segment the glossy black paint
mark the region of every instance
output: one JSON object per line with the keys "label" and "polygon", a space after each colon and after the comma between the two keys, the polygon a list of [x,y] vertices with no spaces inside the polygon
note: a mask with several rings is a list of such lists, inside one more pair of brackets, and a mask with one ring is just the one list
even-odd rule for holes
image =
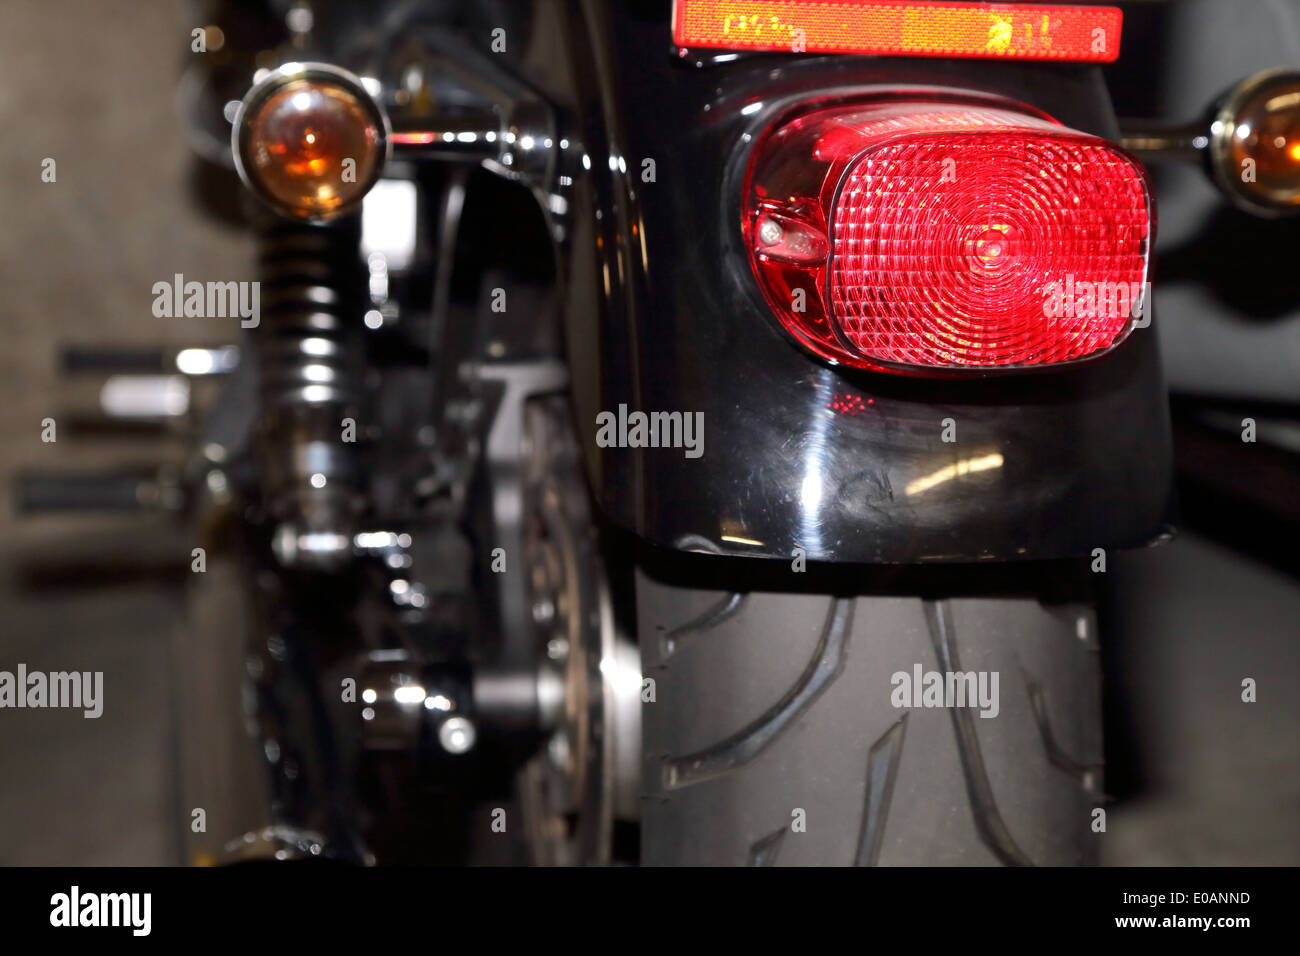
{"label": "glossy black paint", "polygon": [[[729,59],[671,50],[667,3],[575,2],[565,8],[575,72],[570,114],[576,121],[564,166],[574,181],[562,268],[575,401],[595,494],[613,522],[662,547],[785,558],[801,547],[809,560],[881,563],[1059,558],[1151,542],[1170,530],[1171,474],[1167,407],[1158,366],[1154,328],[1140,329],[1110,355],[1063,370],[957,380],[910,378],[831,367],[802,351],[780,330],[758,291],[740,243],[740,183],[748,142],[790,104],[811,98],[851,96],[869,88],[948,87],[1004,96],[1036,106],[1075,128],[1114,139],[1114,119],[1099,71],[1090,67],[992,62],[751,54]],[[597,448],[595,416],[624,404],[632,410],[704,413],[704,454],[689,460],[680,448]],[[655,160],[654,182],[642,180],[646,158]],[[946,418],[954,424],[956,442],[942,441]]]}

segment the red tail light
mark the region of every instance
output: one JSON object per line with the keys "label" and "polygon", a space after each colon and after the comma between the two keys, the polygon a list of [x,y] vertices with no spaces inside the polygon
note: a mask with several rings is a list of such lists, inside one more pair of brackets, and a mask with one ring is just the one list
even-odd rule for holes
{"label": "red tail light", "polygon": [[784,123],[761,138],[749,163],[743,228],[755,275],[778,319],[801,343],[828,359],[855,367],[917,369],[1037,366],[1094,356],[1122,342],[1143,304],[1153,221],[1144,175],[1136,160],[1102,140],[1067,128],[1042,116],[1001,107],[953,103],[893,101],[817,110]]}

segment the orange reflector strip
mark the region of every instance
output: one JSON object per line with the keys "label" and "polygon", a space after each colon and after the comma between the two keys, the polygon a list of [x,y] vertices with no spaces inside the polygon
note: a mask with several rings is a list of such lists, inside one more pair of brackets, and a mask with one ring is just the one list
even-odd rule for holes
{"label": "orange reflector strip", "polygon": [[673,39],[678,46],[746,50],[778,50],[790,52],[993,58],[1090,62],[1113,62],[1119,54],[1122,14],[1116,7],[964,2],[921,2],[914,0],[696,0],[674,0]]}

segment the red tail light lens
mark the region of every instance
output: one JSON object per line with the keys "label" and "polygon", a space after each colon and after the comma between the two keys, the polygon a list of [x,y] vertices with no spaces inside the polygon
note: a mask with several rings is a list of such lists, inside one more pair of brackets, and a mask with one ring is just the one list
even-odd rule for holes
{"label": "red tail light lens", "polygon": [[890,102],[817,110],[785,123],[760,138],[747,175],[744,230],[754,272],[770,305],[787,330],[822,357],[856,367],[925,369],[1036,366],[1093,356],[1122,342],[1145,300],[1147,264],[1152,228],[1150,202],[1143,172],[1135,160],[1106,142],[1031,113],[999,107],[953,103]]}

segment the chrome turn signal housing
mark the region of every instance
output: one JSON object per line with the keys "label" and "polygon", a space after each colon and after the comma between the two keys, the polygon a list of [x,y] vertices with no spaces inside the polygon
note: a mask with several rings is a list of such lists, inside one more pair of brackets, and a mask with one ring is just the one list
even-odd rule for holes
{"label": "chrome turn signal housing", "polygon": [[379,178],[391,151],[391,130],[385,110],[357,76],[335,66],[317,63],[288,63],[262,77],[242,100],[233,121],[232,146],[237,171],[247,186],[268,205],[291,217],[323,221],[353,210]]}
{"label": "chrome turn signal housing", "polygon": [[1210,165],[1216,181],[1237,204],[1257,214],[1271,216],[1300,213],[1300,72],[1289,69],[1277,69],[1255,74],[1233,88],[1223,99],[1212,120],[1209,138]]}

